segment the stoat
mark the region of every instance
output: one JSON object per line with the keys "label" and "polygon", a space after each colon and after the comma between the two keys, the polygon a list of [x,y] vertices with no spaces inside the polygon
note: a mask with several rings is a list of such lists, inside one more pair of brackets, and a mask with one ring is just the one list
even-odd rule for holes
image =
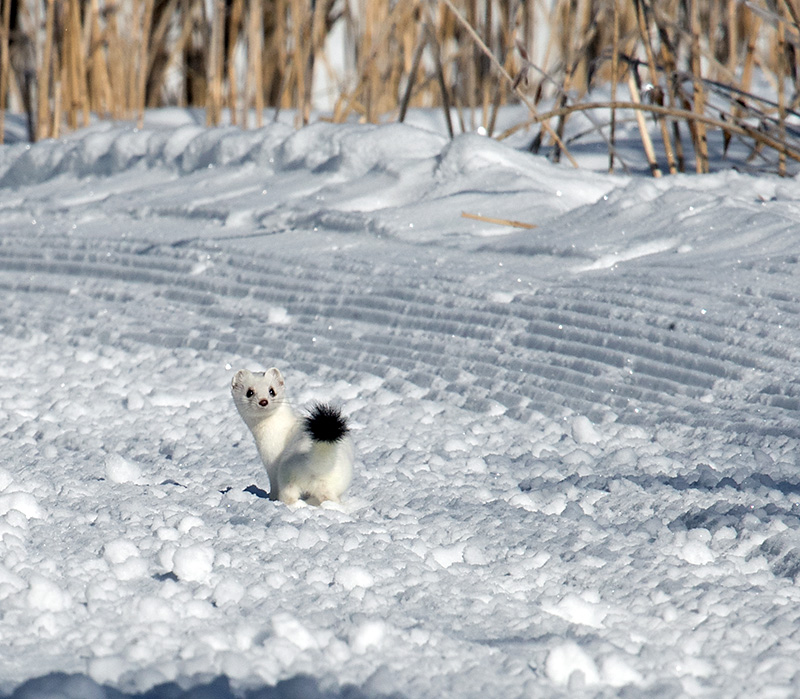
{"label": "stoat", "polygon": [[301,499],[315,506],[326,500],[338,501],[352,479],[354,452],[347,422],[338,408],[325,404],[316,404],[307,416],[302,416],[293,409],[287,399],[284,378],[276,367],[263,372],[238,371],[232,379],[231,390],[238,412],[253,435],[260,456],[268,473],[270,484],[270,499],[292,504]]}

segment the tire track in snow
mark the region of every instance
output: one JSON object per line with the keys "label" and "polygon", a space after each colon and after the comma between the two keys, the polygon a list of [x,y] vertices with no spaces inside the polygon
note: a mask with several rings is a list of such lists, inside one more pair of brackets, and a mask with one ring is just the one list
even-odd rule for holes
{"label": "tire track in snow", "polygon": [[[588,284],[584,276],[504,303],[489,302],[479,293],[464,295],[463,280],[450,269],[429,277],[397,257],[395,266],[375,277],[368,257],[223,253],[204,243],[146,249],[140,241],[98,241],[42,237],[5,241],[0,250],[5,289],[64,295],[63,278],[73,278],[98,300],[125,299],[132,314],[120,324],[119,335],[131,341],[169,347],[185,346],[258,358],[291,356],[298,365],[335,367],[342,375],[364,372],[386,377],[391,369],[401,372],[404,385],[427,389],[427,397],[483,412],[498,403],[514,418],[525,420],[534,412],[562,413],[566,408],[600,421],[609,410],[628,423],[655,424],[665,419],[726,429],[736,425],[761,434],[786,429],[786,416],[800,408],[800,388],[791,375],[791,361],[798,353],[769,322],[770,312],[759,318],[760,300],[743,295],[732,298],[716,293],[704,278],[660,280],[655,274],[595,274]],[[783,290],[770,295],[768,302],[779,305],[789,327],[800,326],[800,302]],[[268,312],[282,308],[290,322],[275,325]],[[231,329],[219,335],[219,318],[229,318]],[[193,316],[194,332],[174,319]],[[753,383],[743,401],[738,390],[724,390]],[[252,313],[254,303],[263,313]]]}

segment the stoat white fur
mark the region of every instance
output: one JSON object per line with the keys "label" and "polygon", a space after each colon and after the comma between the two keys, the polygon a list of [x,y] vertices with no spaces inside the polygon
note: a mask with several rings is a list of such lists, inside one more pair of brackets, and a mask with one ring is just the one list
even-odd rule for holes
{"label": "stoat white fur", "polygon": [[264,372],[237,371],[232,380],[231,390],[238,412],[252,433],[270,480],[270,499],[292,504],[301,499],[317,505],[326,500],[338,501],[352,479],[354,451],[346,420],[337,408],[327,405],[316,404],[307,417],[300,416],[287,401],[283,376],[276,367]]}

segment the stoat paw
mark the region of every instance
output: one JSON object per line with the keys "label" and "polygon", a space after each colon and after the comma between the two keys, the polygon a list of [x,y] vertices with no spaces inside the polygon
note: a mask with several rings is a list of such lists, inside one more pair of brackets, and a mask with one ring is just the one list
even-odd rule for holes
{"label": "stoat paw", "polygon": [[301,494],[300,489],[294,486],[287,486],[289,487],[282,488],[279,495],[279,499],[286,504],[296,504],[300,498]]}

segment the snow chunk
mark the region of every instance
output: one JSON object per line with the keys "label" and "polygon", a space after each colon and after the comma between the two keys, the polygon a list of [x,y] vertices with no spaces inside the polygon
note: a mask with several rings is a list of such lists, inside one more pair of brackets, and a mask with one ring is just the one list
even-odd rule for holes
{"label": "snow chunk", "polygon": [[464,544],[455,544],[457,545],[436,548],[431,551],[431,554],[438,564],[445,568],[449,568],[452,564],[463,561]]}
{"label": "snow chunk", "polygon": [[144,397],[138,390],[134,389],[128,393],[124,403],[127,409],[131,411],[138,411],[143,409],[145,405]]}
{"label": "snow chunk", "polygon": [[572,623],[598,628],[602,628],[607,611],[599,605],[572,593],[568,593],[557,603],[553,605],[543,605],[543,609],[549,613],[562,618]]}
{"label": "snow chunk", "polygon": [[24,580],[0,563],[0,600],[4,599],[11,594],[21,591],[27,586]]}
{"label": "snow chunk", "polygon": [[685,543],[678,552],[678,556],[687,562],[693,565],[703,565],[711,563],[715,560],[715,555],[705,543],[697,540],[690,540]]}
{"label": "snow chunk", "polygon": [[366,569],[358,566],[346,566],[339,569],[335,576],[335,582],[339,583],[347,590],[352,590],[358,587],[363,588],[371,587],[374,583],[374,578]]}
{"label": "snow chunk", "polygon": [[589,419],[584,416],[578,416],[572,420],[572,436],[576,443],[581,444],[596,444],[601,440],[601,436]]}
{"label": "snow chunk", "polygon": [[122,483],[131,482],[136,483],[141,480],[142,474],[140,467],[135,463],[126,459],[118,454],[110,454],[105,461],[105,470],[107,478],[114,483]]}
{"label": "snow chunk", "polygon": [[215,555],[213,548],[202,544],[195,544],[175,550],[172,560],[172,571],[182,580],[197,582],[202,582],[206,580],[212,571]]}
{"label": "snow chunk", "polygon": [[444,450],[449,453],[460,451],[468,452],[470,449],[469,445],[462,439],[455,438],[451,438],[446,441],[444,445]]}
{"label": "snow chunk", "polygon": [[598,684],[600,677],[597,667],[593,659],[575,642],[567,642],[553,648],[546,659],[545,668],[546,675],[554,682],[558,684],[578,687],[584,684]]}
{"label": "snow chunk", "polygon": [[128,663],[123,659],[118,656],[107,656],[105,657],[93,658],[88,661],[88,673],[92,679],[101,684],[108,684],[117,683],[122,675],[128,670]]}
{"label": "snow chunk", "polygon": [[363,622],[351,631],[349,638],[350,645],[354,653],[361,654],[365,653],[370,647],[379,647],[382,643],[386,634],[386,623],[381,620],[369,620]]}
{"label": "snow chunk", "polygon": [[180,522],[177,528],[180,533],[185,534],[189,533],[194,528],[199,527],[203,527],[204,523],[202,519],[194,515],[186,515]]}
{"label": "snow chunk", "polygon": [[146,561],[138,557],[131,557],[125,561],[114,566],[114,573],[117,578],[122,581],[132,580],[138,578],[144,577],[148,571],[148,567]]}
{"label": "snow chunk", "polygon": [[281,325],[285,325],[290,322],[290,318],[287,309],[283,307],[275,306],[268,309],[268,321],[270,324]]}
{"label": "snow chunk", "polygon": [[13,479],[12,475],[6,470],[0,467],[0,491],[6,490],[8,486],[12,483]]}
{"label": "snow chunk", "polygon": [[31,607],[36,609],[56,612],[66,610],[72,605],[72,600],[68,592],[52,581],[41,576],[37,575],[31,579],[28,594],[28,601]]}
{"label": "snow chunk", "polygon": [[480,566],[481,565],[486,565],[489,561],[484,551],[476,545],[468,545],[464,547],[463,554],[463,560],[470,565]]}
{"label": "snow chunk", "polygon": [[147,596],[139,599],[137,603],[137,617],[140,621],[148,623],[161,622],[169,622],[175,619],[176,615],[172,606],[168,601],[158,597],[151,596]]}
{"label": "snow chunk", "polygon": [[187,602],[184,608],[186,616],[188,617],[200,619],[208,619],[215,615],[214,608],[210,602],[202,599],[192,599]]}
{"label": "snow chunk", "polygon": [[21,513],[28,519],[35,518],[42,519],[43,515],[42,511],[33,495],[21,492],[16,492],[0,495],[0,516],[7,515],[10,511],[15,510]]}
{"label": "snow chunk", "polygon": [[103,557],[113,566],[113,572],[117,579],[125,581],[142,577],[147,574],[148,568],[147,564],[140,556],[139,549],[133,541],[126,539],[117,539],[105,544],[103,548]]}
{"label": "snow chunk", "polygon": [[213,597],[214,602],[220,607],[230,604],[239,604],[245,593],[245,589],[243,585],[237,581],[232,579],[226,579],[218,583],[214,590]]}
{"label": "snow chunk", "polygon": [[113,564],[123,563],[130,558],[139,556],[139,549],[133,541],[126,539],[117,539],[105,544],[103,548],[103,555],[106,560]]}
{"label": "snow chunk", "polygon": [[512,302],[516,297],[515,293],[497,291],[489,294],[489,300],[495,303],[502,304],[508,304]]}
{"label": "snow chunk", "polygon": [[618,656],[611,656],[602,661],[602,678],[608,684],[614,687],[621,687],[632,684],[640,684],[643,680],[642,675],[630,666],[625,660]]}
{"label": "snow chunk", "polygon": [[676,248],[679,242],[676,238],[668,238],[670,239],[654,240],[633,246],[625,250],[621,250],[600,256],[597,260],[590,264],[576,268],[575,272],[591,271],[611,268],[619,263],[626,262],[642,257],[662,253]]}
{"label": "snow chunk", "polygon": [[271,621],[274,634],[279,637],[287,639],[302,650],[317,649],[319,645],[314,637],[306,627],[298,620],[289,613],[279,613],[273,617]]}

